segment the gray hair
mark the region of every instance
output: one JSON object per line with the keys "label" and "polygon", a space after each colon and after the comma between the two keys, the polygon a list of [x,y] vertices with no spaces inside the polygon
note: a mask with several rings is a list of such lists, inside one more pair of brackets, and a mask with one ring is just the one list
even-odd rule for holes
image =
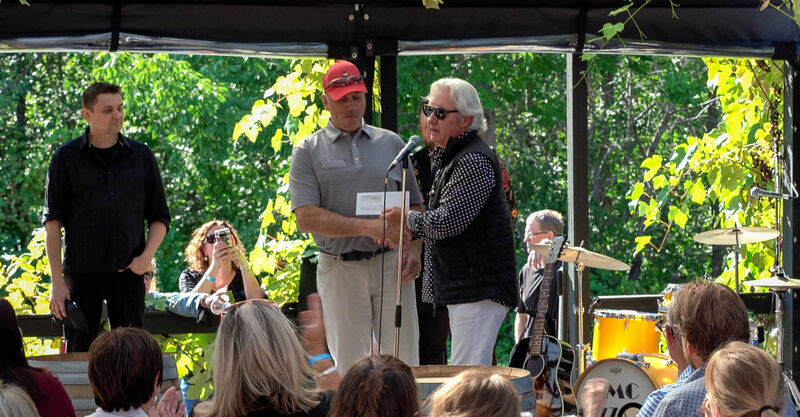
{"label": "gray hair", "polygon": [[544,231],[550,231],[554,233],[554,235],[559,235],[563,234],[563,217],[560,213],[553,210],[549,210],[541,210],[530,214],[526,220],[526,228],[530,225],[532,221],[536,221]]}
{"label": "gray hair", "polygon": [[464,116],[472,116],[473,120],[467,130],[477,130],[479,134],[487,131],[487,124],[484,117],[482,104],[479,96],[475,88],[468,82],[464,80],[456,78],[442,78],[431,84],[428,100],[439,88],[448,88],[450,92],[450,98],[453,103],[460,114]]}

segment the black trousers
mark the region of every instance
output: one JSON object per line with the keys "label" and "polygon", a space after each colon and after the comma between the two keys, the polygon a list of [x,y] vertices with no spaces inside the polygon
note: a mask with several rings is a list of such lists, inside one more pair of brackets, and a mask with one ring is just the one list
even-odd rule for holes
{"label": "black trousers", "polygon": [[419,345],[420,365],[447,365],[447,357],[446,344],[449,333],[449,318],[446,306],[439,306],[434,310],[433,305],[429,303],[425,303],[421,301],[422,285],[422,280],[420,277],[415,284],[418,317],[419,335]]}
{"label": "black trousers", "polygon": [[65,325],[64,331],[67,342],[67,352],[83,352],[87,351],[100,330],[103,302],[106,301],[108,316],[111,327],[143,327],[145,290],[143,277],[128,270],[121,272],[114,271],[108,272],[84,274],[71,274],[65,277],[71,299],[80,307],[87,321],[89,332],[84,332]]}
{"label": "black trousers", "polygon": [[447,365],[447,360],[446,344],[449,333],[449,318],[447,309],[433,311],[429,309],[418,310],[419,332],[419,343],[420,365]]}

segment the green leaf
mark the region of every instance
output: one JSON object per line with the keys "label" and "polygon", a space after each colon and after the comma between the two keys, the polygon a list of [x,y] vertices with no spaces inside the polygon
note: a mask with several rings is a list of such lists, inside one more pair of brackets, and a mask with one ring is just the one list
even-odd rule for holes
{"label": "green leaf", "polygon": [[688,216],[687,212],[675,206],[669,206],[668,220],[673,222],[681,228],[685,228],[686,223],[688,220]]}
{"label": "green leaf", "polygon": [[632,2],[626,5],[619,8],[611,11],[610,13],[609,11],[609,16],[614,16],[618,14],[628,10],[633,4]]}
{"label": "green leaf", "polygon": [[692,186],[690,190],[691,201],[697,204],[703,204],[705,200],[706,196],[706,191],[702,183],[702,179],[698,179]]}
{"label": "green leaf", "polygon": [[634,186],[630,194],[629,199],[634,200],[638,200],[644,192],[644,188],[643,183],[639,182],[634,185]]}
{"label": "green leaf", "polygon": [[644,181],[649,181],[655,176],[662,165],[662,160],[661,156],[656,154],[646,159],[642,162],[641,167],[647,169],[644,175]]}
{"label": "green leaf", "polygon": [[607,22],[601,29],[603,36],[606,40],[609,40],[615,36],[619,33],[624,29],[624,24],[620,22],[621,23],[612,24]]}
{"label": "green leaf", "polygon": [[658,190],[665,186],[669,184],[669,182],[666,178],[664,174],[657,176],[653,178],[652,182],[653,184],[653,189]]}
{"label": "green leaf", "polygon": [[274,152],[279,152],[282,146],[283,133],[282,129],[278,128],[275,133],[271,139],[271,145]]}
{"label": "green leaf", "polygon": [[650,244],[651,240],[651,236],[647,235],[648,236],[638,236],[635,238],[636,248],[635,253],[641,252],[646,246]]}

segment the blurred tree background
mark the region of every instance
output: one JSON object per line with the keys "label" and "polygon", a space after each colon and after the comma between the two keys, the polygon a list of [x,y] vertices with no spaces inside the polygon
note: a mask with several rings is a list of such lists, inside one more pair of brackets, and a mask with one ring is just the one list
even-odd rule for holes
{"label": "blurred tree background", "polygon": [[[49,271],[33,232],[39,228],[47,166],[56,147],[81,134],[86,126],[80,115],[80,94],[91,81],[102,80],[122,84],[126,115],[123,133],[148,144],[157,155],[173,220],[168,235],[156,255],[161,290],[176,290],[178,274],[185,266],[182,251],[193,229],[211,218],[230,220],[240,233],[256,270],[272,297],[285,302],[296,296],[299,257],[308,251],[309,238],[298,233],[288,206],[287,176],[292,144],[328,121],[319,98],[319,80],[327,64],[325,60],[296,61],[258,58],[110,53],[0,54],[0,188],[0,296],[15,298],[19,312],[41,311],[49,289]],[[597,56],[584,80],[589,86],[590,241],[583,246],[632,265],[630,274],[591,269],[591,295],[652,293],[661,291],[670,282],[684,282],[708,273],[716,277],[730,270],[730,257],[721,249],[692,243],[691,236],[701,231],[724,226],[736,219],[749,226],[771,226],[769,216],[756,215],[769,207],[752,206],[741,190],[766,179],[771,156],[763,132],[769,131],[770,111],[782,86],[781,63],[757,61],[705,61],[695,58],[619,56]],[[488,136],[507,168],[518,202],[518,261],[525,260],[522,232],[527,214],[546,207],[566,214],[567,200],[565,55],[524,54],[481,55],[442,55],[398,58],[399,134],[404,138],[417,133],[417,105],[435,79],[453,76],[471,81],[482,97],[489,126]],[[757,263],[757,268],[742,271],[760,277],[769,262],[769,245],[744,257]],[[700,168],[707,160],[721,160],[713,152],[729,152],[748,161]],[[500,363],[506,362],[512,330],[507,324],[499,343]],[[702,140],[711,141],[706,154],[695,152]],[[724,177],[724,186],[713,188]]]}

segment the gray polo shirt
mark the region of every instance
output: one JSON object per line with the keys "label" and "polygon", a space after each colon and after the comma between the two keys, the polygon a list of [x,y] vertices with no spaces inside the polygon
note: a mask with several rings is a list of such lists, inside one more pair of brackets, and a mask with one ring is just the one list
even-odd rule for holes
{"label": "gray polo shirt", "polygon": [[[305,138],[294,147],[290,167],[290,182],[289,186],[293,211],[305,205],[315,205],[347,217],[355,217],[356,195],[360,192],[383,192],[387,167],[405,144],[394,132],[364,124],[359,132],[352,138],[349,133],[340,131],[330,124]],[[314,233],[313,235],[319,250],[337,255],[353,251],[374,251],[380,247],[370,238],[365,236],[357,237],[333,238]],[[407,173],[406,187],[410,194],[410,205],[421,204],[422,200],[413,172],[410,168]],[[399,191],[402,184],[401,164],[390,172],[387,191]]]}

